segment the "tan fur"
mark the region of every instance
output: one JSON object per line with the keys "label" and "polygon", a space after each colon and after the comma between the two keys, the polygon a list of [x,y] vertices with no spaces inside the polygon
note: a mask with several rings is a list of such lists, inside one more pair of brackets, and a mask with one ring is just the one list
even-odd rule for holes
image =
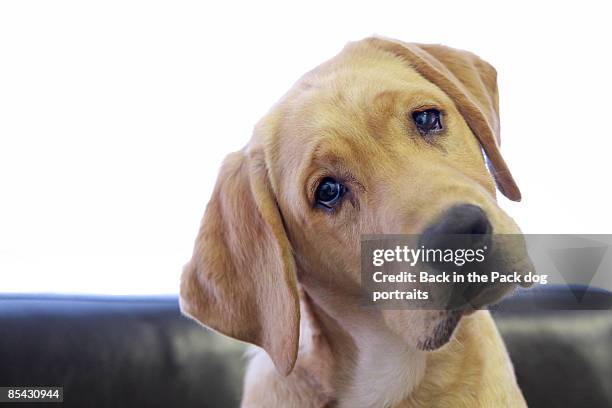
{"label": "tan fur", "polygon": [[[338,56],[303,76],[258,125],[248,146],[226,159],[202,223],[191,262],[185,267],[181,284],[181,305],[183,312],[219,332],[263,348],[254,350],[245,381],[243,407],[473,407],[525,406],[504,346],[488,312],[482,311],[461,318],[454,335],[435,351],[423,351],[422,344],[436,334],[437,324],[453,322],[451,314],[443,311],[375,310],[360,308],[360,234],[418,234],[447,208],[458,203],[476,204],[486,212],[496,233],[520,233],[518,227],[496,204],[494,180],[487,171],[481,148],[486,152],[498,187],[513,200],[521,196],[499,152],[499,121],[494,68],[472,54],[440,46],[408,44],[377,38],[349,44]],[[313,206],[315,189],[321,178],[333,176],[347,185],[348,193],[341,205],[330,213]],[[411,111],[434,107],[444,112],[445,132],[431,140],[421,137],[411,121]]]}

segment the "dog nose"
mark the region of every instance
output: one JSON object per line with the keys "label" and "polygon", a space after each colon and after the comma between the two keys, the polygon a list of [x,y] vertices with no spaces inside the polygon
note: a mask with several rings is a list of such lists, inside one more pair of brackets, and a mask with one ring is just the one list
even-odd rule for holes
{"label": "dog nose", "polygon": [[470,204],[461,204],[453,206],[449,209],[435,222],[423,231],[420,238],[420,244],[427,248],[444,249],[475,249],[490,245],[491,241],[492,226],[486,214],[480,207]]}
{"label": "dog nose", "polygon": [[[460,204],[450,208],[436,221],[423,231],[419,240],[421,245],[428,249],[454,250],[466,250],[491,249],[492,243],[492,226],[485,212],[479,206],[468,204]],[[454,283],[450,291],[447,303],[443,306],[447,309],[462,308],[473,303],[482,291],[487,287],[488,283],[468,283],[465,279],[462,283]],[[455,270],[460,276],[473,271],[479,274],[484,273],[475,265],[464,264],[461,268],[451,262],[434,262],[431,265],[440,270]]]}

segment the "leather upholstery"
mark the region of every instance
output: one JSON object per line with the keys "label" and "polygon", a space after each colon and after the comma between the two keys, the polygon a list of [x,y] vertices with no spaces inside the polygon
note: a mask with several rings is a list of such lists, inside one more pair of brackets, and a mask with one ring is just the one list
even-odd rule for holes
{"label": "leather upholstery", "polygon": [[[64,406],[86,407],[163,406],[190,407],[238,407],[243,373],[243,345],[208,331],[187,318],[180,316],[176,297],[115,297],[81,296],[15,295],[0,295],[0,386],[52,385],[64,387]],[[515,366],[518,380],[531,407],[612,407],[612,320],[610,293],[590,290],[579,305],[568,289],[550,288],[543,290],[522,292],[495,307],[493,313]],[[563,310],[569,307],[583,310]]]}

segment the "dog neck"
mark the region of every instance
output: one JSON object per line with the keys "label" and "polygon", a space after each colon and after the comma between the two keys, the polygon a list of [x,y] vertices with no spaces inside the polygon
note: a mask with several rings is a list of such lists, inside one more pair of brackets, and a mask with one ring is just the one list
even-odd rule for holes
{"label": "dog neck", "polygon": [[310,371],[325,394],[325,401],[334,403],[322,406],[353,407],[378,407],[475,406],[526,406],[518,385],[504,345],[489,312],[484,310],[463,318],[450,342],[435,352],[423,352],[409,346],[385,327],[376,311],[359,309],[357,313],[335,304],[332,297],[320,298],[309,293],[301,299],[305,303],[303,325],[310,326],[304,330],[304,342],[312,345],[304,366],[298,356],[298,366],[308,371],[314,361],[326,361],[318,365],[316,370]]}
{"label": "dog neck", "polygon": [[302,292],[301,301],[302,316],[298,359],[291,374],[287,377],[280,375],[265,352],[260,349],[254,350],[246,374],[242,407],[280,406],[306,406],[311,408],[350,407],[383,407],[408,408],[438,406],[526,406],[516,380],[502,340],[489,313],[485,311],[479,311],[463,319],[450,342],[435,352],[421,352],[410,348],[383,328],[381,321],[374,311],[360,309],[360,313],[354,313],[336,304],[333,297],[320,298],[312,291]]}
{"label": "dog neck", "polygon": [[302,303],[303,325],[300,341],[314,346],[313,355],[320,355],[332,361],[327,366],[329,372],[319,372],[315,374],[331,393],[338,407],[384,407],[395,406],[414,390],[423,378],[426,366],[426,353],[409,346],[399,337],[382,324],[382,319],[377,311],[351,310],[344,305],[336,304],[329,296],[318,296],[314,290],[312,295],[303,292]]}

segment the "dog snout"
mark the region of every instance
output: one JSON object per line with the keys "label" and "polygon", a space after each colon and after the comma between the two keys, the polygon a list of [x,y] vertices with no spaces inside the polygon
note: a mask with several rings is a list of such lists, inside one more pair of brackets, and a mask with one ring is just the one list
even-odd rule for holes
{"label": "dog snout", "polygon": [[[486,249],[490,249],[492,245],[492,226],[486,213],[478,206],[470,204],[457,204],[445,211],[441,216],[422,232],[419,244],[428,249],[447,251],[458,251],[463,252],[469,250],[473,251]],[[448,301],[444,306],[448,309],[462,308],[473,303],[476,298],[490,285],[486,283],[476,282],[469,283],[466,278],[461,282],[456,282],[446,289],[450,291]],[[439,260],[432,262],[427,262],[440,274],[444,271],[454,271],[459,275],[465,275],[472,271],[478,274],[484,273],[472,263],[458,264],[454,261]]]}
{"label": "dog snout", "polygon": [[492,226],[486,214],[480,207],[470,204],[461,204],[453,206],[449,209],[436,221],[424,230],[420,238],[420,244],[427,248],[440,249],[473,249],[480,248],[491,245],[491,240]]}
{"label": "dog snout", "polygon": [[[460,251],[462,254],[471,249],[475,253],[484,249],[487,255],[476,262],[468,262],[461,264],[446,261],[430,263],[438,272],[452,270],[458,275],[466,275],[473,272],[477,275],[486,275],[488,270],[504,270],[498,255],[488,256],[495,252],[493,246],[493,228],[488,216],[483,209],[478,206],[470,204],[459,204],[448,209],[441,216],[422,232],[419,243],[427,249]],[[496,284],[489,280],[475,281],[464,279],[455,283],[447,290],[450,290],[448,301],[444,308],[451,309],[463,309],[468,306],[475,309],[481,306],[495,301],[506,292],[509,286]],[[507,250],[503,244],[499,248],[502,252]]]}

